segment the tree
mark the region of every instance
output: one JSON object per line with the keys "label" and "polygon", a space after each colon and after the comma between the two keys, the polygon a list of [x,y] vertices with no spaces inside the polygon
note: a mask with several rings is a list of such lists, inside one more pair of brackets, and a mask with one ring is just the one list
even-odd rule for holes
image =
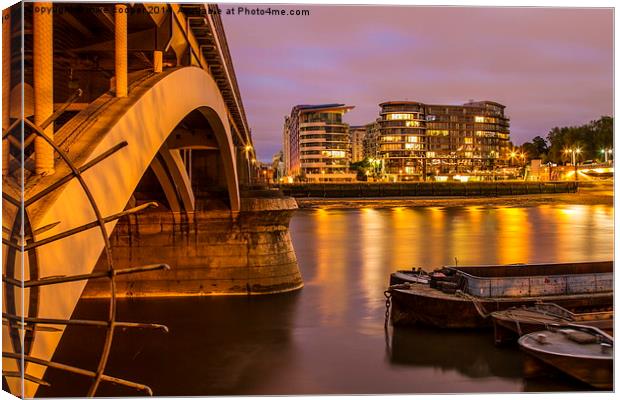
{"label": "tree", "polygon": [[545,139],[537,135],[531,142],[525,142],[521,147],[521,151],[525,153],[527,159],[542,159],[545,163],[547,159],[547,154],[549,149],[545,140]]}
{"label": "tree", "polygon": [[371,164],[368,158],[363,158],[365,159],[355,162],[349,164],[349,169],[357,173],[357,181],[367,181],[367,172],[371,169]]}
{"label": "tree", "polygon": [[613,117],[603,116],[597,120],[593,121],[581,126],[565,127],[555,127],[548,133],[547,138],[549,145],[548,154],[549,158],[552,162],[559,163],[568,161],[565,150],[578,148],[580,149],[579,160],[602,160],[603,156],[602,149],[611,149],[613,145]]}
{"label": "tree", "polygon": [[546,155],[549,149],[547,143],[545,139],[539,136],[537,136],[532,140],[532,144],[535,146],[537,153],[539,156]]}

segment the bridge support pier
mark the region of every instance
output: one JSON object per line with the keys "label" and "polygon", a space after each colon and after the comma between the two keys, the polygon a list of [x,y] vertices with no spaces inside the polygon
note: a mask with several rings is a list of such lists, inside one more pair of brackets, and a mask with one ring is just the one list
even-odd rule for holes
{"label": "bridge support pier", "polygon": [[[53,113],[53,19],[53,15],[50,11],[52,7],[52,2],[34,3],[41,9],[33,13],[33,49],[34,103],[34,121],[36,125],[41,126]],[[54,149],[41,137],[35,137],[35,170],[37,174],[54,174]],[[53,139],[54,134],[53,123],[43,131],[47,136]]]}
{"label": "bridge support pier", "polygon": [[157,51],[157,50],[153,52],[153,58],[154,72],[157,73],[161,73],[163,70],[163,52],[161,51]]}
{"label": "bridge support pier", "polygon": [[[115,266],[119,268],[152,263],[168,263],[172,268],[168,271],[154,271],[132,276],[126,275],[117,277],[117,295],[123,297],[146,297],[267,294],[283,292],[299,289],[303,284],[288,229],[289,220],[297,206],[294,198],[274,197],[242,198],[242,210],[234,217],[227,211],[199,211],[189,214],[180,222],[169,212],[150,212],[119,221],[111,239]],[[92,280],[85,289],[82,298],[108,297],[109,288],[99,280]],[[95,269],[102,269],[104,264],[101,259]]]}
{"label": "bridge support pier", "polygon": [[128,8],[126,4],[117,4],[115,7],[115,69],[115,87],[116,97],[126,97],[128,92],[127,85],[128,85],[127,76],[127,16]]}
{"label": "bridge support pier", "polygon": [[[9,128],[10,124],[10,103],[11,81],[11,21],[10,17],[11,13],[11,8],[6,8],[2,13],[3,22],[2,27],[2,101],[3,105],[2,110],[2,127],[3,131]],[[2,140],[2,174],[7,175],[9,171],[10,154],[9,139]]]}

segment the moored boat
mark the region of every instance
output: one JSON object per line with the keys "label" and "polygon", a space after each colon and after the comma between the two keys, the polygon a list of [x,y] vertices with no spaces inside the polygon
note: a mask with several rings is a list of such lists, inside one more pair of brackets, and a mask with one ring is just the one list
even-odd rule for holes
{"label": "moored boat", "polygon": [[613,305],[613,263],[609,261],[570,263],[445,267],[429,274],[428,283],[405,283],[390,286],[385,295],[391,297],[391,321],[395,325],[421,324],[445,328],[468,328],[491,327],[489,315],[493,312],[521,306],[528,306],[543,302],[554,303],[573,312],[607,309]]}
{"label": "moored boat", "polygon": [[390,279],[389,286],[400,284],[409,283],[421,283],[425,284],[428,283],[430,278],[428,274],[420,268],[416,269],[406,270],[400,270],[395,272],[390,275]]}
{"label": "moored boat", "polygon": [[530,356],[539,361],[598,389],[609,390],[613,389],[613,338],[597,328],[577,325],[567,327],[559,327],[548,330],[526,334],[520,338],[518,342],[521,349]]}
{"label": "moored boat", "polygon": [[526,307],[519,307],[491,313],[494,330],[494,339],[496,344],[499,344],[518,339],[521,335],[543,330],[550,326],[565,326],[573,324],[578,324],[586,326],[594,326],[613,336],[613,311],[605,311],[582,313],[574,313],[556,304],[550,303],[542,303]]}

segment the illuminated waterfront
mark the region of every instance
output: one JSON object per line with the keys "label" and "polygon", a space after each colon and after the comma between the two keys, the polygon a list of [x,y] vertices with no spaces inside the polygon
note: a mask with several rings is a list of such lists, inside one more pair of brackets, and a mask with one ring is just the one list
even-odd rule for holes
{"label": "illuminated waterfront", "polygon": [[[301,291],[276,296],[130,300],[119,301],[121,319],[164,322],[171,329],[169,334],[154,332],[118,332],[108,371],[120,377],[129,374],[148,385],[159,395],[391,393],[576,390],[589,389],[564,378],[524,379],[522,373],[522,356],[516,348],[495,348],[491,333],[442,332],[425,329],[399,329],[390,333],[387,341],[383,330],[384,294],[390,271],[414,266],[435,267],[445,264],[475,264],[608,260],[613,258],[613,207],[606,205],[547,205],[525,208],[494,207],[412,208],[298,211],[291,221],[291,233],[305,283]],[[72,354],[69,347],[86,337],[94,337],[96,330],[80,331],[70,328],[62,342],[56,360],[85,366],[97,352]],[[80,382],[74,379],[54,387],[60,393],[81,393]],[[128,395],[134,392],[105,384],[100,395]],[[82,302],[77,312],[84,316],[93,313],[100,302]],[[46,389],[40,394],[51,395],[56,392]]]}

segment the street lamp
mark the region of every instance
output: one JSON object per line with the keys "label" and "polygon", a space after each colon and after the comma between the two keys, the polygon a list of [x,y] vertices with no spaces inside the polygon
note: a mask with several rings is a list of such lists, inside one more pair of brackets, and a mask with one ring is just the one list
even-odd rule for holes
{"label": "street lamp", "polygon": [[514,159],[517,155],[518,154],[514,151],[511,151],[509,155],[510,159],[510,165],[512,168],[513,164],[513,161]]}
{"label": "street lamp", "polygon": [[581,149],[577,147],[578,148],[573,148],[565,149],[564,152],[566,154],[571,154],[572,159],[572,163],[574,167],[575,180],[577,181],[578,179],[578,172],[576,160],[577,155],[581,153]]}
{"label": "street lamp", "polygon": [[605,161],[605,163],[608,163],[608,155],[610,156],[612,153],[612,149],[608,149],[604,148],[606,149],[601,149],[601,153],[605,154],[604,155]]}

